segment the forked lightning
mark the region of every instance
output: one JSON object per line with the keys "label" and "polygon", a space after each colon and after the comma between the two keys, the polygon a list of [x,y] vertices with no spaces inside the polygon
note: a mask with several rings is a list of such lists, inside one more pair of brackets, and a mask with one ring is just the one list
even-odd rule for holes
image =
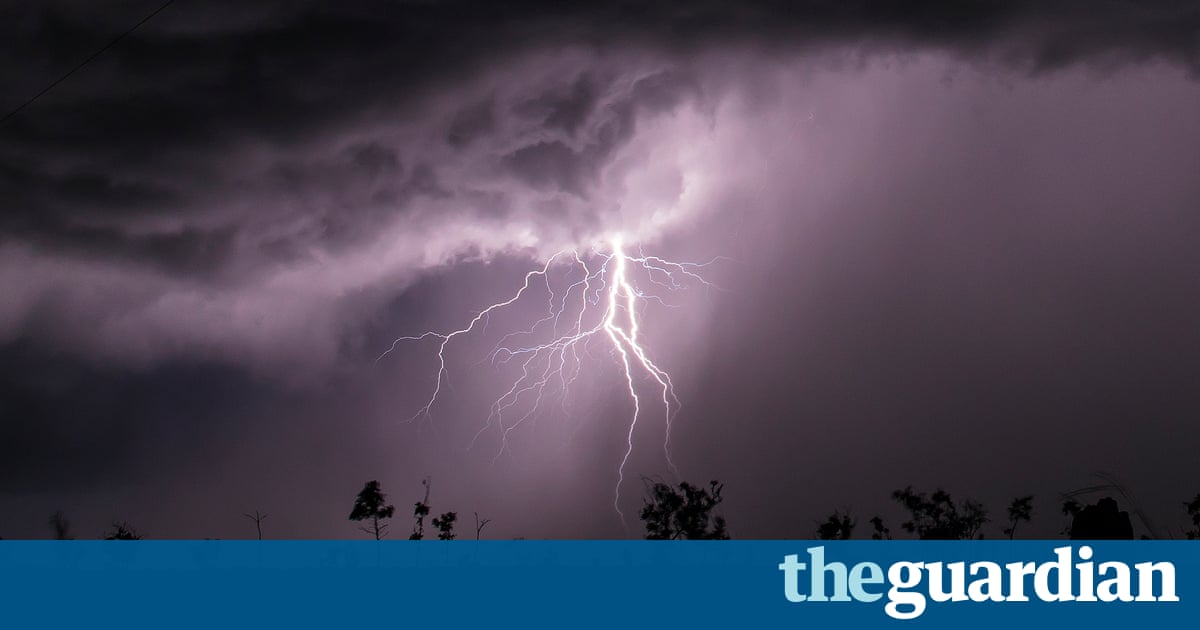
{"label": "forked lightning", "polygon": [[[593,249],[583,254],[578,250],[564,250],[550,257],[541,268],[527,272],[520,290],[506,300],[487,306],[463,327],[449,332],[433,331],[397,338],[380,359],[394,351],[401,342],[438,339],[438,369],[433,390],[425,404],[408,421],[432,417],[432,410],[441,394],[447,373],[446,349],[455,338],[484,330],[493,314],[522,300],[536,283],[543,283],[548,294],[547,313],[526,329],[505,334],[484,360],[496,365],[519,360],[522,373],[491,406],[486,422],[475,438],[492,427],[500,432],[501,446],[497,457],[506,450],[509,433],[539,411],[547,395],[556,394],[564,400],[578,377],[593,340],[606,342],[619,367],[632,408],[613,504],[621,518],[620,493],[639,420],[645,412],[638,380],[652,381],[655,398],[653,405],[662,407],[666,425],[662,449],[669,468],[676,472],[671,456],[671,424],[681,407],[669,373],[654,360],[640,333],[640,319],[648,302],[670,307],[663,294],[638,287],[637,280],[669,293],[693,287],[718,288],[701,275],[701,271],[721,258],[702,263],[676,262],[654,256],[626,254],[624,241],[619,235],[610,239],[608,253]],[[517,340],[540,337],[550,340],[522,346]],[[562,278],[566,286],[555,289],[554,280]],[[521,400],[527,400],[523,409],[512,410]]]}

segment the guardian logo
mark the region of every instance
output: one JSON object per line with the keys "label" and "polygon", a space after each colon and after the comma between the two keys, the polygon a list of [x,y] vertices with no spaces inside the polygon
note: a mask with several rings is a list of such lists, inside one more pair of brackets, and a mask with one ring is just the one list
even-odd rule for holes
{"label": "guardian logo", "polygon": [[[1003,565],[987,561],[970,562],[902,561],[891,564],[885,572],[878,563],[862,562],[849,567],[842,562],[826,562],[824,546],[808,548],[808,562],[801,562],[799,554],[786,555],[778,567],[783,574],[784,596],[792,603],[855,602],[872,603],[886,597],[885,613],[890,617],[903,620],[921,617],[929,602],[1030,602],[1031,598],[1045,602],[1177,602],[1174,564],[1170,562],[1141,562],[1131,566],[1119,561],[1093,562],[1093,548],[1085,545],[1076,550],[1069,546],[1054,548],[1055,559],[1044,562],[1011,562]],[[810,578],[802,581],[801,575],[806,572]]]}

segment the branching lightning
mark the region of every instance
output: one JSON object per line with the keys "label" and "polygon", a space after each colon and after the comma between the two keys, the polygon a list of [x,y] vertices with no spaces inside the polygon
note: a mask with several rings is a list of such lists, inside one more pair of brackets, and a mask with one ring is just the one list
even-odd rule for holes
{"label": "branching lightning", "polygon": [[[537,414],[547,398],[557,393],[565,412],[568,392],[580,375],[595,340],[607,345],[618,366],[632,409],[625,437],[625,450],[618,469],[613,506],[621,517],[620,494],[637,427],[650,404],[661,408],[666,422],[662,447],[668,467],[678,475],[671,453],[671,426],[682,406],[669,373],[655,361],[640,334],[640,320],[647,303],[676,307],[657,292],[647,292],[637,285],[636,278],[669,293],[693,287],[719,288],[700,274],[721,257],[704,263],[676,262],[641,253],[629,255],[619,234],[610,240],[608,253],[593,249],[583,254],[578,250],[564,250],[550,257],[541,268],[526,272],[521,288],[507,300],[492,304],[477,313],[464,327],[448,332],[433,331],[397,338],[379,359],[395,351],[401,342],[437,339],[438,369],[433,390],[424,405],[408,421],[432,418],[432,410],[442,393],[447,373],[446,349],[456,338],[485,331],[493,314],[522,300],[540,282],[548,294],[546,314],[527,329],[506,333],[482,361],[497,365],[519,362],[521,374],[491,405],[487,419],[474,440],[490,429],[499,431],[501,444],[497,458],[507,450],[509,433]],[[639,381],[648,382],[655,393],[652,404],[639,389]],[[540,337],[550,340],[522,345],[519,340]],[[554,280],[565,277],[564,286],[555,287]]]}

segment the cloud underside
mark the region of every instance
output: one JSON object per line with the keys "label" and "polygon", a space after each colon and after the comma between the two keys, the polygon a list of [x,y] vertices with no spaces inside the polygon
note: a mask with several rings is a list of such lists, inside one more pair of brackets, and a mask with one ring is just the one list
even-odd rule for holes
{"label": "cloud underside", "polygon": [[[754,2],[725,6],[710,2],[574,5],[555,3],[300,3],[266,9],[179,2],[8,123],[0,136],[0,182],[6,210],[0,218],[0,341],[33,338],[105,359],[143,364],[186,354],[265,366],[335,362],[345,331],[424,273],[455,261],[511,254],[540,259],[563,247],[598,245],[615,231],[649,243],[716,210],[711,199],[748,181],[744,166],[729,159],[745,149],[746,112],[769,95],[771,82],[812,69],[806,58],[853,73],[872,57],[927,53],[1005,68],[1011,74],[1050,72],[1076,63],[1101,68],[1159,59],[1195,73],[1200,55],[1200,10],[1192,3],[962,3]],[[33,92],[142,15],[66,2],[0,9],[8,99]]]}

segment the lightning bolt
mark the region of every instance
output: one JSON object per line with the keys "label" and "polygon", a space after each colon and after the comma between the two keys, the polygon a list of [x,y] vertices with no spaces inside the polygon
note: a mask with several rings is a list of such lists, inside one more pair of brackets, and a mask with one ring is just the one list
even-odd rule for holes
{"label": "lightning bolt", "polygon": [[[721,290],[701,275],[705,267],[725,258],[719,257],[704,263],[677,262],[638,252],[635,256],[626,252],[623,238],[619,234],[609,240],[609,252],[565,250],[550,256],[542,267],[526,272],[522,286],[509,299],[494,303],[479,311],[465,326],[449,332],[428,331],[419,335],[398,337],[376,362],[395,351],[401,343],[438,339],[438,367],[432,394],[408,422],[423,418],[432,421],[432,411],[442,392],[447,374],[446,349],[455,339],[478,332],[484,334],[492,315],[545,286],[546,312],[526,329],[506,333],[480,362],[494,365],[519,364],[521,373],[504,393],[492,402],[487,419],[472,440],[472,444],[490,428],[499,431],[501,444],[496,460],[507,450],[509,433],[542,411],[544,400],[557,393],[562,410],[568,414],[567,399],[572,386],[580,376],[594,340],[604,342],[618,365],[632,409],[625,435],[625,449],[618,468],[613,505],[622,521],[626,520],[620,506],[625,469],[632,454],[637,427],[650,405],[661,408],[666,422],[662,446],[667,465],[677,477],[678,472],[671,455],[671,427],[682,406],[669,373],[654,360],[641,335],[641,319],[648,303],[677,308],[661,295],[699,286]],[[655,395],[652,403],[639,385],[639,381],[648,381]],[[647,292],[637,285],[637,278],[656,288],[656,292]],[[546,341],[521,343],[523,339],[540,338]]]}

